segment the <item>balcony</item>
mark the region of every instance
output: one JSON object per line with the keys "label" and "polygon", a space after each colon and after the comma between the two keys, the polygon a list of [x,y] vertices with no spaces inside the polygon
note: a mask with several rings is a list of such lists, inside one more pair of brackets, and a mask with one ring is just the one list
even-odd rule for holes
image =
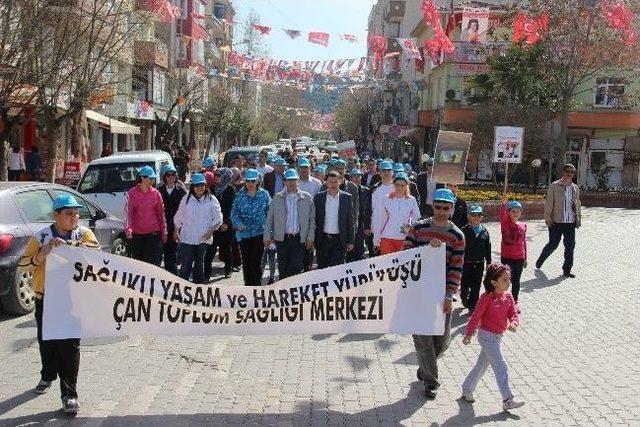
{"label": "balcony", "polygon": [[165,44],[159,40],[136,40],[134,43],[134,51],[135,63],[141,65],[148,65],[152,64],[167,69],[168,67],[168,50]]}
{"label": "balcony", "polygon": [[401,22],[405,15],[405,1],[391,0],[389,3],[389,7],[386,12],[384,17],[385,21],[390,22]]}

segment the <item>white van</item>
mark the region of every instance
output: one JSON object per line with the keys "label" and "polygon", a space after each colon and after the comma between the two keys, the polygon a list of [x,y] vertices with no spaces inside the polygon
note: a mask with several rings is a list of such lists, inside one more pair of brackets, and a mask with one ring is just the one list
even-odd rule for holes
{"label": "white van", "polygon": [[168,164],[173,165],[172,157],[165,151],[140,151],[136,152],[125,152],[94,160],[87,167],[78,186],[77,191],[85,195],[90,200],[94,200],[108,212],[118,218],[123,219],[126,192],[136,185],[136,178],[139,170],[144,166],[149,166],[153,167],[158,177],[156,184],[161,185],[160,174],[162,167]]}

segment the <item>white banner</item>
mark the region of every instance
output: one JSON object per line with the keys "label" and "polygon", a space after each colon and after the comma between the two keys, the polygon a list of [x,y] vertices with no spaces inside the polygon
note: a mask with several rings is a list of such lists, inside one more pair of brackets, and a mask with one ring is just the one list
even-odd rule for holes
{"label": "white banner", "polygon": [[494,162],[499,163],[522,163],[522,155],[524,135],[524,128],[520,127],[496,126],[495,129],[494,152]]}
{"label": "white banner", "polygon": [[47,258],[43,339],[85,338],[145,335],[183,335],[187,336],[343,333],[385,333],[439,335],[444,334],[445,247],[436,249],[427,246],[301,274],[264,287],[196,285],[172,275],[158,267],[128,258],[86,249],[64,246],[56,248]]}

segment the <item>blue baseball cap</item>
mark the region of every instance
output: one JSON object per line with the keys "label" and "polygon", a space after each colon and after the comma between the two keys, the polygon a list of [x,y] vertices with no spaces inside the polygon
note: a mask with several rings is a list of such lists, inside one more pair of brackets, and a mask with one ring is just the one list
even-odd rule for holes
{"label": "blue baseball cap", "polygon": [[474,204],[470,206],[469,213],[472,214],[478,214],[482,215],[483,213],[483,208],[478,204]]}
{"label": "blue baseball cap", "polygon": [[204,175],[200,173],[197,173],[193,175],[192,174],[190,184],[193,185],[199,185],[203,184],[206,185],[206,179]]}
{"label": "blue baseball cap", "polygon": [[404,163],[403,166],[405,170],[405,172],[409,172],[413,171],[413,170],[412,166],[408,163]]}
{"label": "blue baseball cap", "polygon": [[68,208],[82,208],[84,205],[79,204],[73,195],[66,193],[64,193],[57,196],[53,201],[52,205],[52,209],[55,211]]}
{"label": "blue baseball cap", "polygon": [[334,164],[337,167],[342,167],[346,166],[346,161],[342,159],[337,159]]}
{"label": "blue baseball cap", "polygon": [[244,177],[245,181],[257,181],[259,177],[259,172],[255,169],[246,169],[244,173]]}
{"label": "blue baseball cap", "polygon": [[208,156],[203,160],[202,165],[203,168],[208,168],[214,166],[216,163],[214,159],[210,156]]}
{"label": "blue baseball cap", "polygon": [[298,180],[299,178],[299,176],[296,170],[294,169],[289,169],[285,171],[284,176],[284,180]]}
{"label": "blue baseball cap", "polygon": [[350,176],[354,176],[357,175],[362,176],[362,171],[358,168],[353,168],[349,173]]}
{"label": "blue baseball cap", "polygon": [[166,164],[168,165],[164,165],[161,170],[161,176],[163,179],[166,174],[171,172],[175,174],[177,172],[176,168],[172,165]]}
{"label": "blue baseball cap", "polygon": [[151,179],[155,179],[156,178],[156,174],[154,170],[151,166],[145,166],[140,169],[138,173],[139,177],[146,177]]}
{"label": "blue baseball cap", "polygon": [[508,203],[508,208],[509,210],[516,209],[523,209],[523,207],[521,203],[517,201],[513,200]]}
{"label": "blue baseball cap", "polygon": [[405,172],[404,165],[401,163],[395,163],[393,166],[393,171],[396,172]]}
{"label": "blue baseball cap", "polygon": [[453,192],[449,189],[445,188],[440,188],[442,189],[437,189],[434,194],[434,202],[442,202],[454,204],[455,202],[455,196]]}
{"label": "blue baseball cap", "polygon": [[275,165],[278,166],[287,166],[287,163],[285,159],[280,157],[279,157],[275,159]]}
{"label": "blue baseball cap", "polygon": [[399,172],[394,175],[394,181],[399,180],[403,180],[406,182],[410,181],[406,173],[402,172]]}
{"label": "blue baseball cap", "polygon": [[298,163],[298,167],[309,167],[311,166],[311,162],[306,158],[303,157],[299,159]]}
{"label": "blue baseball cap", "polygon": [[316,166],[313,171],[313,172],[318,173],[326,173],[327,169],[327,166],[323,164]]}
{"label": "blue baseball cap", "polygon": [[392,166],[391,162],[386,161],[382,161],[379,165],[379,169],[382,171],[387,170],[393,170],[393,166]]}

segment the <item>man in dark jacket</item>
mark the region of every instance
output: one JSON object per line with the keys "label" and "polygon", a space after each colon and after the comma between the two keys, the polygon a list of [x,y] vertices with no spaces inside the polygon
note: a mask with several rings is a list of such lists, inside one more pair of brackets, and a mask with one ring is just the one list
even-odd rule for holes
{"label": "man in dark jacket", "polygon": [[285,171],[287,167],[287,162],[282,158],[277,158],[274,164],[274,170],[265,174],[263,178],[264,187],[269,193],[271,197],[284,189],[284,180],[283,176]]}
{"label": "man in dark jacket", "polygon": [[327,176],[327,190],[319,193],[313,198],[316,212],[316,235],[315,240],[318,268],[324,268],[344,263],[346,254],[354,249],[355,234],[351,195],[339,189],[342,177],[337,171],[331,171]]}
{"label": "man in dark jacket", "polygon": [[381,177],[377,169],[377,163],[375,159],[370,158],[366,160],[367,168],[367,173],[363,175],[361,181],[364,186],[368,188],[371,188],[381,181]]}
{"label": "man in dark jacket", "polygon": [[432,177],[431,171],[432,173],[433,160],[427,156],[426,160],[423,165],[423,171],[418,174],[416,181],[419,194],[419,206],[422,218],[430,218],[433,214],[433,209],[432,205],[433,201],[433,196],[436,189],[436,184]]}
{"label": "man in dark jacket", "polygon": [[479,205],[475,204],[470,207],[469,214],[469,223],[460,230],[464,233],[466,245],[461,284],[461,298],[463,306],[469,309],[469,313],[472,313],[479,298],[483,274],[485,270],[485,265],[491,264],[491,243],[488,231],[481,223],[483,216],[483,208]]}
{"label": "man in dark jacket", "polygon": [[[167,222],[167,236],[174,236],[174,223],[173,219],[178,209],[181,200],[186,193],[184,185],[178,181],[177,172],[176,168],[170,165],[164,165],[161,171],[161,178],[164,183],[158,189],[162,197],[164,205],[166,224]],[[175,275],[177,274],[177,244],[173,238],[168,238],[163,247],[164,266],[167,271]]]}
{"label": "man in dark jacket", "polygon": [[447,188],[448,188],[454,193],[455,197],[455,202],[452,214],[451,215],[451,220],[457,227],[461,229],[468,224],[468,214],[466,201],[461,198],[458,193],[458,189],[456,185],[451,184],[447,184]]}
{"label": "man in dark jacket", "polygon": [[365,253],[366,251],[364,230],[371,230],[371,199],[368,187],[362,185],[362,173],[359,168],[355,168],[350,171],[349,177],[350,181],[359,189],[359,206],[358,225],[356,230],[354,250],[346,254],[346,261],[349,262],[360,260],[365,258]]}

